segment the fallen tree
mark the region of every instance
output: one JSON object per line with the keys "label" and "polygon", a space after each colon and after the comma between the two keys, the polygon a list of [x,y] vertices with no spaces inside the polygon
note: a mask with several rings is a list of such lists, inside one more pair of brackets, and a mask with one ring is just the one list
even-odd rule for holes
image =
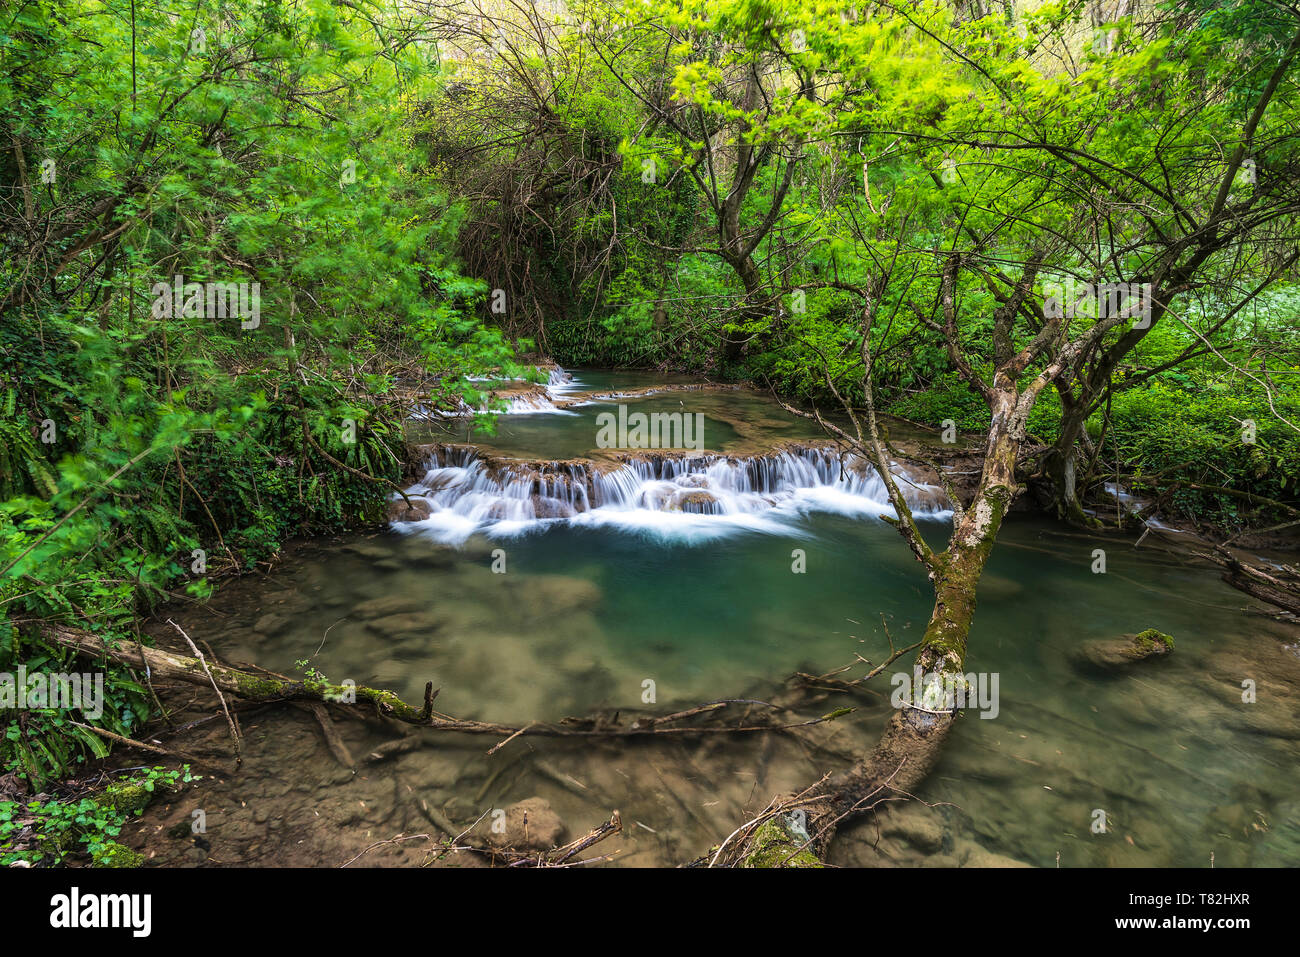
{"label": "fallen tree", "polygon": [[[855,712],[853,708],[838,708],[820,717],[783,723],[770,716],[793,710],[791,706],[744,698],[717,700],[663,715],[641,714],[627,724],[620,721],[621,712],[568,719],[553,725],[534,721],[518,726],[456,718],[433,709],[437,691],[427,683],[423,707],[412,706],[391,691],[310,679],[297,679],[263,670],[231,666],[198,654],[193,642],[174,622],[170,622],[196,652],[193,657],[127,640],[114,641],[81,629],[57,623],[36,622],[42,639],[95,661],[111,661],[135,669],[147,669],[153,680],[171,680],[215,690],[232,728],[231,710],[281,702],[295,705],[319,721],[331,753],[345,766],[355,765],[354,758],[333,729],[325,706],[343,708],[360,716],[387,719],[410,726],[403,736],[378,747],[363,759],[371,764],[418,746],[419,729],[496,736],[502,738],[487,751],[490,755],[522,736],[631,738],[683,734],[782,732],[810,728]],[[574,866],[588,861],[575,859],[576,854],[622,828],[617,814],[584,838],[544,853],[523,853],[482,843],[435,812],[424,808],[425,816],[451,839],[443,851],[455,849],[485,854],[506,866]],[[866,674],[852,681],[836,678],[845,668],[823,675],[796,674],[787,693],[797,703],[810,693],[853,691],[918,646],[899,648]],[[770,825],[761,833],[759,846],[745,866],[771,866],[784,857],[782,848],[801,835],[788,832],[774,814],[764,813],[757,825]],[[221,770],[210,759],[87,727],[120,745]],[[714,718],[730,706],[763,707],[758,717],[747,714],[737,723],[680,723],[691,719]],[[818,860],[806,852],[796,856],[795,866],[812,866]],[[734,832],[732,841],[744,839],[756,828],[743,827]],[[224,695],[242,699],[242,703],[227,707]],[[710,853],[716,860],[727,844]],[[186,726],[193,727],[212,719],[203,719]],[[380,841],[367,850],[393,841]]]}
{"label": "fallen tree", "polygon": [[[427,682],[423,707],[412,706],[391,691],[350,684],[337,684],[315,679],[298,679],[259,669],[254,671],[175,653],[127,640],[111,641],[97,634],[60,624],[42,622],[39,629],[44,639],[94,660],[108,660],[133,668],[147,668],[154,678],[172,679],[217,690],[245,699],[260,702],[300,701],[344,707],[366,714],[438,731],[503,736],[492,752],[518,737],[630,737],[682,734],[739,733],[789,730],[812,727],[851,713],[853,709],[838,709],[820,717],[785,723],[748,715],[741,724],[696,723],[682,726],[683,720],[717,714],[732,706],[762,707],[765,715],[789,708],[751,698],[722,699],[664,715],[644,714],[627,724],[620,722],[621,713],[566,719],[556,724],[534,721],[521,726],[458,718],[435,710],[432,705],[438,690]],[[340,751],[331,741],[331,751]]]}

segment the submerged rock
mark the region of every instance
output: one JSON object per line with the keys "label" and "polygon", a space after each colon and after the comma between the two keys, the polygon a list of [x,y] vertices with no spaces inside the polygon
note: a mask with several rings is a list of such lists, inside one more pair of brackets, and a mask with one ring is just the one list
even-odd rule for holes
{"label": "submerged rock", "polygon": [[954,854],[960,859],[960,866],[970,868],[1027,868],[1033,865],[1014,858],[991,851],[975,841],[962,840],[957,843]]}
{"label": "submerged rock", "polygon": [[428,611],[416,611],[390,614],[367,621],[366,628],[377,634],[394,638],[413,635],[426,635],[438,630],[441,626],[439,619]]}
{"label": "submerged rock", "polygon": [[495,831],[487,818],[481,827],[487,831],[487,841],[497,847],[510,847],[517,850],[544,852],[561,845],[567,833],[565,824],[546,801],[539,797],[532,797],[505,808],[505,831]]}
{"label": "submerged rock", "polygon": [[429,607],[430,602],[399,595],[387,595],[359,603],[354,608],[352,617],[361,620],[379,619],[395,615],[404,615],[425,612]]}
{"label": "submerged rock", "polygon": [[374,561],[381,560],[392,556],[393,552],[391,547],[385,543],[375,541],[371,539],[363,539],[348,543],[341,550],[346,553],[356,555],[362,558]]}
{"label": "submerged rock", "polygon": [[272,612],[260,616],[253,625],[254,632],[270,637],[278,636],[290,623],[288,617]]}
{"label": "submerged rock", "polygon": [[945,829],[942,817],[934,810],[923,806],[907,804],[887,815],[880,831],[887,836],[903,840],[921,854],[938,854],[943,847]]}
{"label": "submerged rock", "polygon": [[[547,574],[541,575],[520,576],[509,580],[508,586],[516,604],[514,612],[525,620],[550,620],[596,607],[601,603],[603,596],[600,586],[595,582],[580,577]],[[496,581],[490,583],[496,585],[502,576],[492,576]]]}
{"label": "submerged rock", "polygon": [[1075,658],[1078,664],[1100,670],[1113,670],[1138,662],[1167,655],[1174,648],[1174,638],[1153,629],[1148,629],[1135,635],[1126,635],[1119,638],[1084,643],[1079,648]]}

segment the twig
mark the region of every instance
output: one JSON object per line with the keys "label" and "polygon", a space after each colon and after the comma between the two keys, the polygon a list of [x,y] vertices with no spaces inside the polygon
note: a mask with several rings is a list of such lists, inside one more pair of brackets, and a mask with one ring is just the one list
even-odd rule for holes
{"label": "twig", "polygon": [[399,835],[394,838],[382,841],[376,842],[368,846],[359,853],[341,865],[340,868],[346,867],[353,863],[369,851],[382,846],[402,843],[407,841],[420,839],[431,840],[430,834],[423,833],[421,834],[407,836]]}
{"label": "twig", "polygon": [[211,672],[202,654],[187,634],[170,617],[167,621],[180,633],[196,656],[216,693],[226,718],[234,744],[236,765],[237,768],[242,765],[242,754],[241,737],[224,696]]}

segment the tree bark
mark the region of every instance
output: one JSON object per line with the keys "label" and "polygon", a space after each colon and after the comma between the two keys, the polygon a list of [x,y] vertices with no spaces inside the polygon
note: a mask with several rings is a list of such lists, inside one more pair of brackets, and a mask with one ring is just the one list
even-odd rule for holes
{"label": "tree bark", "polygon": [[[924,676],[935,676],[943,683],[962,681],[968,637],[975,613],[977,587],[1006,513],[1020,489],[1015,480],[1015,467],[1023,439],[1028,408],[1013,381],[990,388],[989,400],[993,415],[980,483],[970,504],[960,510],[946,552],[931,555],[930,565],[935,601],[914,665]],[[800,811],[807,822],[807,839],[797,850],[809,850],[823,861],[838,825],[903,792],[910,792],[928,776],[956,719],[955,709],[929,710],[906,702],[893,713],[873,752],[847,770],[834,775],[795,798],[773,802],[782,809],[776,823],[788,833],[791,826],[784,818],[791,811]],[[773,865],[766,850],[774,835],[762,820],[727,858],[727,863],[756,867],[761,860],[768,866],[809,866],[801,855],[789,855]]]}

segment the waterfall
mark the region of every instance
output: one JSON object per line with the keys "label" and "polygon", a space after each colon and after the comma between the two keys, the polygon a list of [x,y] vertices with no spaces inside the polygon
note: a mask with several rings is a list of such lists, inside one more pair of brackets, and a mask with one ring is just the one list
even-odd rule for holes
{"label": "waterfall", "polygon": [[544,414],[548,413],[570,415],[578,414],[557,407],[554,403],[555,396],[549,388],[545,391],[528,392],[506,397],[508,405],[500,414],[510,415],[517,414]]}
{"label": "waterfall", "polygon": [[548,374],[547,391],[553,394],[568,392],[577,388],[582,384],[575,380],[573,374],[557,366],[550,369]]}
{"label": "waterfall", "polygon": [[[573,374],[555,365],[546,370],[547,382],[542,388],[534,387],[515,390],[505,389],[501,390],[507,406],[497,414],[508,415],[523,415],[546,414],[577,415],[557,406],[554,401],[581,388],[581,384],[574,378]],[[465,416],[487,411],[486,408],[475,409],[463,405],[455,414]],[[488,376],[470,377],[469,381],[488,382],[515,382],[515,380],[498,380]],[[426,410],[419,408],[411,418],[428,418],[427,414],[419,414]],[[540,375],[543,370],[538,368],[534,370]]]}
{"label": "waterfall", "polygon": [[[770,532],[789,531],[790,521],[811,510],[872,517],[894,514],[883,480],[864,460],[820,446],[795,447],[753,457],[661,452],[621,454],[618,461],[603,463],[586,460],[551,462],[488,459],[471,446],[432,445],[427,474],[406,493],[427,500],[432,514],[426,519],[396,526],[450,542],[462,541],[475,531],[501,537],[534,530],[556,521],[637,529],[665,536],[712,537],[745,529]],[[910,479],[899,466],[893,468],[909,507],[918,518],[946,519],[952,515],[940,489]]]}

